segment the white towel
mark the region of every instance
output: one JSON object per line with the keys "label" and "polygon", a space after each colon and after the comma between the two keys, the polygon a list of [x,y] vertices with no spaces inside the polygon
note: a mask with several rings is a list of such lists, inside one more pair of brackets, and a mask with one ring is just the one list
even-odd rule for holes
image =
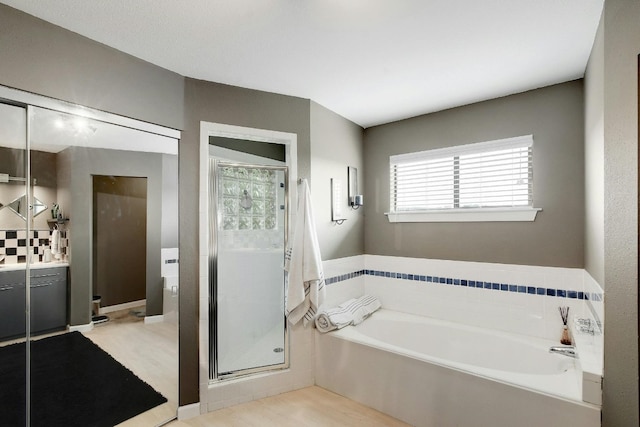
{"label": "white towel", "polygon": [[321,332],[328,332],[332,330],[339,329],[349,325],[356,325],[362,322],[378,309],[381,308],[381,304],[377,298],[373,296],[366,295],[357,299],[351,299],[332,309],[324,310],[318,314],[315,321],[317,329]]}
{"label": "white towel", "polygon": [[356,302],[356,299],[351,299],[336,307],[326,310],[321,311],[316,318],[315,323],[317,329],[321,332],[328,332],[336,329],[340,329],[351,324],[353,320],[353,314],[350,309]]}
{"label": "white towel", "polygon": [[51,251],[52,255],[55,255],[59,253],[59,249],[60,239],[59,231],[56,229],[54,229],[51,235]]}
{"label": "white towel", "polygon": [[299,196],[295,231],[292,243],[287,250],[284,267],[287,272],[286,313],[292,324],[297,324],[302,318],[305,327],[309,321],[313,321],[319,306],[324,302],[325,285],[322,267],[322,262],[313,215],[309,188],[306,180],[303,180]]}
{"label": "white towel", "polygon": [[381,308],[381,304],[377,298],[373,296],[366,295],[357,299],[357,305],[353,311],[353,321],[352,325],[357,325],[361,323],[373,313],[380,308]]}

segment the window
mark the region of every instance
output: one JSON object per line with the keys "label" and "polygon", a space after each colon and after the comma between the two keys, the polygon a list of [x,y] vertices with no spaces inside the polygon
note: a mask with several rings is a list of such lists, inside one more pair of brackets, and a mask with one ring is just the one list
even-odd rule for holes
{"label": "window", "polygon": [[396,222],[443,221],[532,221],[539,209],[533,208],[533,169],[532,165],[533,137],[529,135],[520,137],[392,156],[390,158],[390,206],[389,221]]}

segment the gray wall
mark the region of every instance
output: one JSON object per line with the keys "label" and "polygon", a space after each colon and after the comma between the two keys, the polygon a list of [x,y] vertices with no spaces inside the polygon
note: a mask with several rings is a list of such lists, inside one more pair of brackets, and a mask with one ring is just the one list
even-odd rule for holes
{"label": "gray wall", "polygon": [[182,128],[183,94],[184,80],[182,76],[151,64],[4,5],[0,5],[0,84],[99,109],[178,129]]}
{"label": "gray wall", "polygon": [[[0,84],[137,119],[179,129],[183,129],[184,109],[184,77],[156,66],[4,5],[0,3]],[[198,357],[198,344],[192,340],[189,347],[182,341],[180,349],[180,371],[194,369],[193,356]],[[180,375],[181,391],[191,390],[186,399],[180,396],[180,405],[197,401],[198,380],[188,375]],[[189,294],[197,291],[196,275],[181,280],[180,290],[187,293],[186,300],[194,303],[186,306],[188,311],[196,312],[197,306]],[[87,286],[87,293],[73,297],[71,304],[75,306],[86,306],[89,296]],[[64,188],[57,193],[60,203],[69,207],[71,194]],[[187,322],[180,318],[180,328],[188,330],[187,336],[193,336],[193,325]],[[197,221],[197,209],[181,213],[193,222]],[[196,240],[196,234],[183,235],[182,240],[187,245]],[[59,171],[70,170],[70,163],[66,167],[59,163]],[[75,318],[74,323],[84,323],[85,317]],[[187,169],[193,169],[196,163],[186,165]],[[194,185],[185,191],[193,191]],[[69,176],[61,178],[69,180]]]}
{"label": "gray wall", "polygon": [[61,170],[58,179],[61,196],[61,207],[69,218],[68,229],[70,233],[70,325],[82,325],[90,323],[92,270],[92,222],[93,188],[92,175],[108,175],[142,177],[147,177],[147,202],[146,311],[147,315],[162,315],[162,286],[160,258],[161,240],[162,176],[162,155],[129,151],[90,149],[78,147],[71,147],[58,154],[60,166],[67,166],[67,170]]}
{"label": "gray wall", "polygon": [[[379,126],[365,130],[365,142],[364,149],[366,190],[365,253],[372,254],[455,260],[548,266],[583,267],[584,199],[583,88],[582,79],[566,83]],[[534,222],[438,223],[389,223],[384,213],[389,211],[389,155],[399,154],[517,136],[534,134],[534,206],[543,209]]]}
{"label": "gray wall", "polygon": [[[359,191],[364,193],[363,142],[363,128],[318,104],[311,101],[311,194],[314,207],[314,215],[322,259],[326,260],[362,254],[364,250],[364,216],[367,208],[365,198],[365,207],[354,210],[347,205],[347,167],[352,166],[358,168]],[[331,191],[330,178],[342,180],[343,199],[341,203],[343,216],[347,219],[341,226],[331,222]]]}
{"label": "gray wall", "polygon": [[297,133],[298,163],[298,175],[302,178],[309,178],[310,166],[310,108],[308,100],[213,83],[186,78],[185,87],[185,117],[179,156],[180,240],[180,338],[180,405],[199,401],[198,386],[199,380],[198,341],[199,298],[198,289],[199,271],[198,224],[200,121],[205,121],[287,132]]}
{"label": "gray wall", "polygon": [[589,230],[590,234],[602,234],[604,238],[604,283],[606,292],[605,305],[603,426],[639,426],[638,353],[638,119],[638,55],[640,51],[640,2],[625,0],[606,0],[604,14],[599,31],[603,33],[604,49],[596,50],[593,54],[600,62],[604,51],[604,166],[604,215],[603,230]]}
{"label": "gray wall", "polygon": [[282,162],[286,162],[286,150],[285,145],[272,143],[252,141],[239,139],[211,136],[209,139],[209,144],[228,149],[250,154]]}
{"label": "gray wall", "polygon": [[162,248],[175,248],[179,246],[178,219],[178,155],[163,154],[162,157],[162,225],[161,229],[162,233],[161,242]]}
{"label": "gray wall", "polygon": [[586,69],[584,82],[585,90],[584,96],[585,122],[585,263],[585,268],[600,285],[604,287],[604,199],[605,195],[604,184],[604,35],[602,19]]}

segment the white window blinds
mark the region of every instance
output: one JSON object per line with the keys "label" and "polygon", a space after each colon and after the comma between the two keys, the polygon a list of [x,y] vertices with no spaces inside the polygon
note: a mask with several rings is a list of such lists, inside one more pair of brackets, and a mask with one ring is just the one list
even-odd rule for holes
{"label": "white window blinds", "polygon": [[533,174],[532,161],[533,139],[532,135],[400,155],[390,156],[390,207],[392,213],[477,208],[533,207],[532,192]]}

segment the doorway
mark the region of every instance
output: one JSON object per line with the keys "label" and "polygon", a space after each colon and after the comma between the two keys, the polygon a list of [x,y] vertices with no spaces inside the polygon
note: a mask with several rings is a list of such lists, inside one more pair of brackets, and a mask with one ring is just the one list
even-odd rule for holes
{"label": "doorway", "polygon": [[[215,123],[201,122],[200,155],[200,188],[209,190],[200,192],[200,234],[206,238],[200,241],[200,259],[208,261],[199,282],[200,295],[219,295],[218,289],[212,289],[217,273],[216,268],[217,244],[212,245],[210,238],[220,223],[224,229],[224,222],[219,223],[217,219],[210,216],[212,212],[223,212],[215,207],[219,202],[218,197],[222,196],[224,205],[224,191],[218,192],[210,174],[212,167],[211,162],[219,161],[245,169],[251,165],[260,169],[276,165],[286,167],[286,173],[277,184],[278,192],[286,190],[286,194],[281,194],[283,203],[277,204],[277,212],[281,212],[288,225],[292,222],[292,210],[286,209],[297,196],[297,135],[290,133]],[[216,366],[218,359],[229,358],[216,352],[224,347],[229,350],[239,348],[240,335],[236,335],[230,329],[232,340],[229,346],[224,346],[225,336],[217,337],[219,329],[212,324],[218,316],[217,310],[220,306],[210,299],[205,322],[200,322],[201,348],[210,350],[200,354],[201,378],[209,378],[209,385],[200,389],[201,402],[208,400],[211,393],[225,389],[231,384],[224,379],[238,375],[247,375],[267,369],[276,377],[282,377],[283,381],[299,369],[288,364],[289,357],[284,353],[288,347],[284,329],[284,316],[278,336],[283,339],[282,344],[267,346],[271,355],[282,357],[274,364],[269,360],[258,361],[240,366]],[[237,203],[231,203],[230,210],[238,207],[244,211],[250,209],[253,217],[253,205],[245,209],[241,204],[248,207],[243,190],[238,196]],[[240,230],[240,210],[238,210],[237,230],[221,230],[228,234],[239,235],[246,230]],[[287,333],[293,341],[303,332],[287,328]],[[250,296],[262,288],[263,280],[254,282]],[[254,150],[256,144],[266,145],[258,152]],[[244,177],[244,172],[235,170],[238,181],[246,179],[238,176],[239,171]],[[270,155],[279,152],[278,162]],[[257,345],[259,340],[254,339],[249,341]],[[280,209],[281,204],[286,204],[284,211]],[[288,233],[284,232],[282,237],[289,238]],[[250,198],[255,199],[247,188]],[[253,149],[248,149],[246,145],[252,145]],[[247,265],[245,259],[240,265]],[[281,369],[287,365],[290,369]],[[280,264],[285,261],[279,258]],[[251,270],[253,265],[245,271]],[[275,291],[268,294],[275,295]]]}
{"label": "doorway", "polygon": [[112,309],[143,305],[146,298],[147,206],[147,178],[135,177],[93,175],[93,295],[101,297],[101,306]]}

